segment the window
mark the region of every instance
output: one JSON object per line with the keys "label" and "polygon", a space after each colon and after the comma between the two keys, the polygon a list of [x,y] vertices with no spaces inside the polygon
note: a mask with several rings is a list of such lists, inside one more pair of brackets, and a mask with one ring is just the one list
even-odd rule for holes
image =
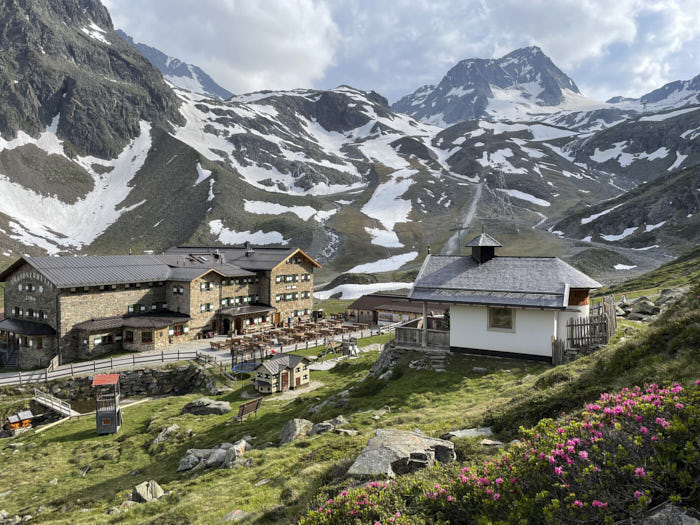
{"label": "window", "polygon": [[127,289],[129,289],[131,285],[129,283],[125,283],[127,284],[124,284],[124,288]]}
{"label": "window", "polygon": [[14,310],[14,314],[15,316],[19,316],[21,315],[21,311],[20,307],[15,307]]}
{"label": "window", "polygon": [[275,282],[279,284],[282,280],[282,276],[278,275],[277,277],[276,275]]}
{"label": "window", "polygon": [[38,315],[40,320],[42,320],[46,319],[46,315],[44,311],[43,310],[39,310]]}
{"label": "window", "polygon": [[180,336],[184,335],[184,326],[181,324],[177,325],[176,324],[173,328],[173,335],[176,336]]}
{"label": "window", "polygon": [[200,312],[205,312],[206,310],[206,304],[200,304]]}
{"label": "window", "polygon": [[143,331],[141,335],[141,342],[144,343],[152,343],[153,341],[153,332],[149,331]]}
{"label": "window", "polygon": [[33,317],[34,311],[33,313],[33,309],[29,308],[31,309],[27,309],[26,313],[27,317]]}
{"label": "window", "polygon": [[158,307],[157,304],[152,304],[151,306],[151,310],[153,311],[157,310]]}
{"label": "window", "polygon": [[514,330],[514,309],[508,308],[488,308],[488,329],[512,331]]}
{"label": "window", "polygon": [[282,295],[279,294],[275,296],[276,302],[281,302],[282,300]]}
{"label": "window", "polygon": [[129,343],[133,343],[134,339],[134,332],[132,331],[125,331],[124,340],[124,342]]}
{"label": "window", "polygon": [[134,305],[129,305],[128,307],[128,311],[129,313],[133,313],[135,310]]}

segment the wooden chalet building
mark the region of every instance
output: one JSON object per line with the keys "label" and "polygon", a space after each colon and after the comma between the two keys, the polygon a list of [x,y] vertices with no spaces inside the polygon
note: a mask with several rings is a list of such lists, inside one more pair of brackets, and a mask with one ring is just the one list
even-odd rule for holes
{"label": "wooden chalet building", "polygon": [[489,235],[482,233],[466,245],[472,249],[471,256],[452,256],[430,255],[426,258],[408,295],[409,299],[423,305],[424,319],[428,319],[427,304],[437,302],[449,308],[449,330],[437,330],[421,319],[417,326],[397,329],[396,336],[397,342],[405,341],[423,347],[434,346],[471,353],[512,357],[523,357],[550,361],[553,357],[553,348],[556,341],[566,341],[566,326],[569,319],[589,316],[589,290],[602,287],[600,283],[556,257],[519,257],[497,256],[494,250],[502,245]]}
{"label": "wooden chalet building", "polygon": [[0,274],[0,282],[5,282],[5,317],[0,322],[0,341],[7,341],[0,348],[0,359],[4,363],[15,363],[22,369],[46,366],[56,354],[62,362],[91,358],[117,351],[145,351],[162,349],[170,344],[212,333],[242,333],[310,317],[312,309],[313,271],[321,265],[300,249],[254,248],[248,244],[242,248],[222,247],[177,247],[158,255],[92,256],[74,257],[22,257]]}
{"label": "wooden chalet building", "polygon": [[283,392],[306,385],[310,380],[310,371],[309,366],[310,362],[306,357],[292,354],[276,355],[271,359],[262,363],[255,369],[254,384],[255,389],[262,393],[268,393]]}

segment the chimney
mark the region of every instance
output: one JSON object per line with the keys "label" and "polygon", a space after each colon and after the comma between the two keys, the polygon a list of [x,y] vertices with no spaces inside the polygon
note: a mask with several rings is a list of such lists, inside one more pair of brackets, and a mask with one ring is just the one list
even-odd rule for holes
{"label": "chimney", "polygon": [[253,247],[249,241],[246,241],[244,244],[245,252],[245,256],[248,257],[252,256],[254,253]]}
{"label": "chimney", "polygon": [[429,244],[427,247],[427,254],[430,255],[431,253],[431,247]]}
{"label": "chimney", "polygon": [[471,247],[472,251],[472,258],[479,264],[483,264],[489,261],[495,257],[495,248],[503,246],[498,241],[486,233],[482,233],[467,243],[466,247]]}

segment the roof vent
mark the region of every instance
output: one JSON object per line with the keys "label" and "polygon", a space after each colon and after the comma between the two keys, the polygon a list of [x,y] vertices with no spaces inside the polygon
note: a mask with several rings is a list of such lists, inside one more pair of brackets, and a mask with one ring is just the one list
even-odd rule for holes
{"label": "roof vent", "polygon": [[250,242],[248,241],[247,240],[244,244],[245,252],[245,256],[248,257],[252,256],[254,254],[254,250]]}
{"label": "roof vent", "polygon": [[472,248],[472,257],[479,265],[487,262],[495,257],[495,248],[503,246],[498,241],[486,233],[481,233],[465,245]]}

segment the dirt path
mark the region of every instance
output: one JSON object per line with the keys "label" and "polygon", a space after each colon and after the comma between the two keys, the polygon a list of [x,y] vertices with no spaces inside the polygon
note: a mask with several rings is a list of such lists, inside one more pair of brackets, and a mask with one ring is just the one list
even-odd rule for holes
{"label": "dirt path", "polygon": [[[476,186],[476,190],[471,203],[462,223],[462,228],[468,228],[472,221],[477,210],[477,206],[482,194],[483,184],[485,183],[478,183]],[[442,252],[443,255],[448,255],[458,253],[459,249],[460,234],[459,230],[450,237],[443,247]]]}

